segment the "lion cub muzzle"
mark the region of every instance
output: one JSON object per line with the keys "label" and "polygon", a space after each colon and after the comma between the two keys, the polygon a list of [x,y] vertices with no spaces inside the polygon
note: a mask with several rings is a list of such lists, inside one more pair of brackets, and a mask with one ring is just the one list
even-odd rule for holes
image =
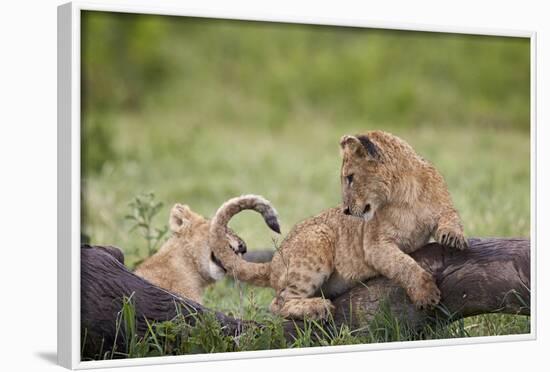
{"label": "lion cub muzzle", "polygon": [[362,218],[366,221],[370,220],[373,216],[374,214],[374,210],[371,203],[366,203],[363,208],[351,208],[348,206],[344,206],[342,207],[342,211],[345,215],[358,217]]}

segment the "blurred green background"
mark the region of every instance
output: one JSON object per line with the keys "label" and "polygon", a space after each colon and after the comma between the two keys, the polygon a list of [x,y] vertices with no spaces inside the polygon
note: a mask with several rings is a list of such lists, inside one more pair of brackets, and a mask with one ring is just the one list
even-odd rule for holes
{"label": "blurred green background", "polygon": [[[194,211],[210,217],[227,198],[247,193],[261,194],[271,200],[279,211],[285,234],[294,224],[340,202],[338,140],[344,134],[354,134],[374,129],[387,130],[405,139],[444,174],[469,236],[529,236],[530,232],[530,47],[528,39],[318,26],[92,12],[85,11],[82,17],[82,229],[94,243],[114,244],[124,249],[129,267],[147,255],[146,243],[124,218],[132,197],[151,190],[164,205],[154,223],[159,227],[167,223],[169,208],[176,202],[189,204]],[[272,236],[257,214],[246,212],[233,219],[232,226],[248,243],[249,249],[273,247]],[[205,303],[222,309],[228,297],[219,296],[230,284],[222,282],[208,292]]]}

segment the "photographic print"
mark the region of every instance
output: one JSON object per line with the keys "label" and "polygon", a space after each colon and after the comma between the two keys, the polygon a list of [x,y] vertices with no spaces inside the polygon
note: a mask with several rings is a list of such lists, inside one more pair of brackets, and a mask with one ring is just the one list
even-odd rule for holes
{"label": "photographic print", "polygon": [[531,147],[531,38],[161,15],[82,10],[80,18],[80,263],[80,341],[81,361],[295,349],[330,351],[333,346],[385,344],[531,334]]}

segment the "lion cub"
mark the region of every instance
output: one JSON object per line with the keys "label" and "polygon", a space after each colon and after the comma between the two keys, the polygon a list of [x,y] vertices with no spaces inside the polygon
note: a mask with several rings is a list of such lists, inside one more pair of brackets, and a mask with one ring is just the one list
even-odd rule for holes
{"label": "lion cub", "polygon": [[[224,277],[226,270],[207,244],[207,237],[210,225],[209,220],[194,212],[187,205],[175,204],[170,212],[169,221],[169,226],[172,232],[171,236],[156,253],[147,259],[135,270],[135,274],[162,288],[166,289],[181,296],[201,303],[204,290],[206,286]],[[227,247],[235,256],[246,252],[246,246],[243,240],[230,229],[225,227],[223,234]],[[257,201],[257,208],[261,209],[261,201]],[[273,218],[269,216],[265,218]]]}
{"label": "lion cub", "polygon": [[358,282],[380,274],[390,278],[403,287],[414,304],[423,307],[438,304],[441,295],[432,276],[414,261],[408,254],[425,245],[432,235],[438,243],[460,249],[467,247],[460,218],[453,205],[443,178],[433,166],[415,153],[411,146],[397,137],[381,131],[374,131],[360,136],[343,136],[340,143],[343,159],[341,171],[343,205],[323,212],[296,225],[281,244],[271,263],[263,264],[247,263],[226,249],[226,239],[223,232],[232,215],[249,206],[244,203],[220,208],[213,219],[210,227],[209,246],[230,272],[239,279],[274,288],[277,294],[271,304],[272,312],[289,318],[326,318],[333,309],[330,299],[346,291]]}

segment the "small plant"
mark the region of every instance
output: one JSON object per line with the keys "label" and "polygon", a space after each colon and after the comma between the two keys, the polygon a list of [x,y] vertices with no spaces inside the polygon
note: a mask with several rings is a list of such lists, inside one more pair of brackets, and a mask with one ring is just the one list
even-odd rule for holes
{"label": "small plant", "polygon": [[130,214],[126,215],[125,219],[131,221],[132,225],[129,231],[138,230],[147,242],[147,251],[149,257],[156,252],[159,244],[168,231],[168,227],[165,225],[160,228],[153,226],[153,220],[159,212],[164,203],[155,201],[155,196],[153,192],[149,192],[135,197],[129,204],[130,210]]}

